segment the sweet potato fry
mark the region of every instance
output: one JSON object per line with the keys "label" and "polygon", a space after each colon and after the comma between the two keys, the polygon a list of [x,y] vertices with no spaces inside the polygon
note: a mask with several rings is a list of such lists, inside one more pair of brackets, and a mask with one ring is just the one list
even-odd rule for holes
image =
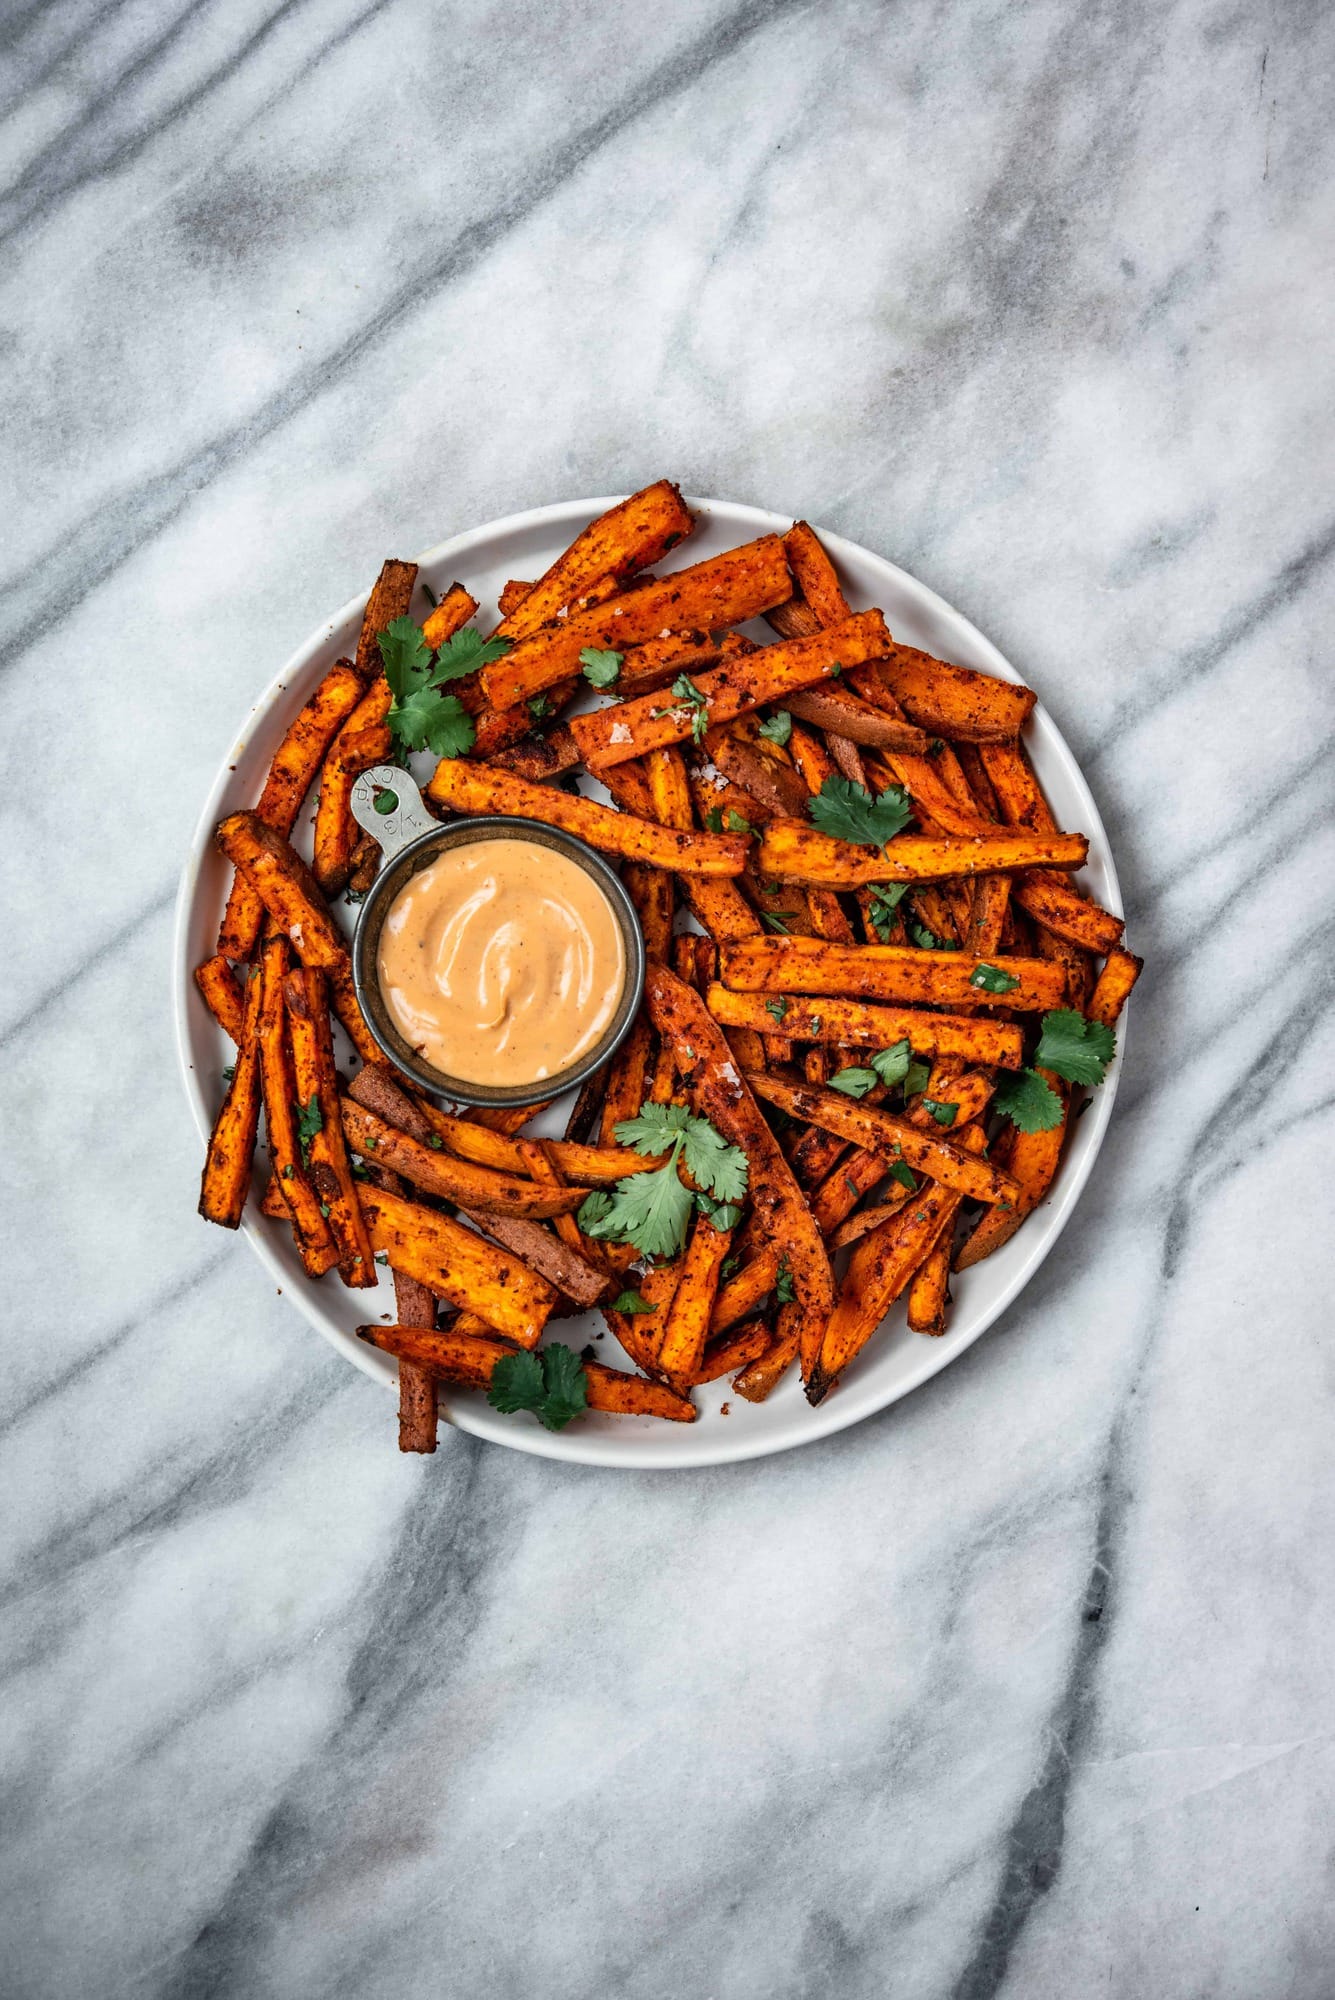
{"label": "sweet potato fry", "polygon": [[330,913],[312,873],[283,836],[272,829],[255,811],[241,811],[223,818],[215,832],[216,844],[255,890],[277,926],[288,935],[303,963],[324,969],[348,959],[347,946]]}
{"label": "sweet potato fry", "polygon": [[399,1174],[414,1187],[474,1211],[491,1211],[539,1220],[571,1214],[587,1196],[589,1188],[548,1186],[466,1162],[416,1139],[350,1097],[343,1098],[341,1108],[344,1135],[348,1148]]}
{"label": "sweet potato fry", "polygon": [[750,1162],[751,1237],[756,1250],[775,1245],[786,1258],[796,1298],[800,1350],[813,1355],[832,1304],[833,1287],[829,1261],[809,1207],[778,1144],[736,1066],[724,1036],[700,997],[664,967],[650,964],[646,979],[646,1003],[658,1032],[674,1044],[680,1074],[696,1110],[706,1116],[728,1142],[740,1146]]}
{"label": "sweet potato fry", "polygon": [[776,1245],[771,1244],[756,1253],[737,1273],[720,1286],[715,1299],[710,1324],[711,1337],[720,1334],[751,1313],[775,1286],[782,1253]]}
{"label": "sweet potato fry", "polygon": [[362,1062],[382,1060],[382,1051],[370,1033],[357,1002],[350,958],[346,956],[323,968],[329,987],[330,1005]]}
{"label": "sweet potato fry", "polygon": [[[331,741],[363,696],[364,679],[350,663],[342,660],[325,677],[287,731],[272,762],[258,805],[253,816],[283,840],[290,834],[305,797]],[[252,881],[240,871],[231,889],[218,937],[217,952],[226,959],[249,961],[258,943],[263,910]]]}
{"label": "sweet potato fry", "polygon": [[746,1367],[768,1353],[773,1341],[773,1335],[766,1321],[758,1318],[707,1344],[700,1365],[692,1379],[692,1386],[698,1386]]}
{"label": "sweet potato fry", "polygon": [[622,871],[623,882],[636,908],[648,955],[666,963],[671,951],[674,913],[673,877],[663,870],[628,861]]}
{"label": "sweet potato fry", "polygon": [[740,717],[727,728],[707,733],[705,747],[719,770],[760,802],[770,816],[805,817],[808,791],[785,750],[759,734],[758,719],[754,715]]}
{"label": "sweet potato fry", "polygon": [[497,708],[521,704],[577,670],[580,653],[586,646],[623,652],[666,631],[719,630],[754,617],[791,594],[791,579],[780,539],[769,536],[682,570],[521,638],[508,655],[484,670],[487,699]]}
{"label": "sweet potato fry", "polygon": [[854,691],[837,685],[804,690],[784,698],[784,706],[799,719],[837,734],[850,742],[876,748],[926,752],[930,739],[924,730],[909,722],[895,718],[862,700]]}
{"label": "sweet potato fry", "polygon": [[811,1199],[813,1214],[824,1237],[832,1240],[839,1226],[864,1196],[887,1176],[884,1157],[878,1153],[859,1151],[846,1155],[817,1189]]}
{"label": "sweet potato fry", "polygon": [[748,1401],[759,1404],[767,1399],[799,1354],[802,1330],[793,1307],[787,1306],[779,1313],[775,1337],[767,1351],[740,1371],[733,1383],[734,1391]]}
{"label": "sweet potato fry", "polygon": [[[846,999],[815,1000],[792,998],[782,1021],[783,1034],[796,1041],[814,1040],[885,1049],[906,1038],[916,1055],[957,1055],[975,1063],[1018,1069],[1022,1062],[1022,1038],[1019,1028],[988,1019],[861,1003]],[[715,983],[705,995],[710,1012],[719,1023],[728,1027],[747,1027],[764,1036],[777,1026],[759,995],[734,993]]]}
{"label": "sweet potato fry", "polygon": [[653,1417],[680,1422],[695,1422],[700,1414],[687,1395],[667,1385],[649,1381],[594,1361],[585,1362],[587,1405],[589,1409],[606,1414]]}
{"label": "sweet potato fry", "polygon": [[201,1182],[199,1213],[207,1220],[233,1230],[239,1226],[250,1184],[261,1099],[261,1085],[258,1031],[261,999],[261,980],[253,973],[246,988],[243,1021],[232,1078],[213,1126]]}
{"label": "sweet potato fry", "polygon": [[949,1300],[948,1286],[950,1257],[950,1242],[948,1233],[943,1231],[914,1274],[909,1289],[907,1305],[907,1322],[910,1329],[925,1335],[940,1336],[946,1331],[946,1313]]}
{"label": "sweet potato fry", "polygon": [[218,1024],[235,1044],[240,1043],[244,1019],[244,997],[241,986],[228,960],[219,954],[205,961],[195,969],[194,978],[201,995]]}
{"label": "sweet potato fry", "polygon": [[559,722],[544,731],[532,729],[519,741],[491,753],[491,760],[495,765],[531,782],[542,782],[575,769],[580,761],[578,749],[567,723]]}
{"label": "sweet potato fry", "polygon": [[[845,995],[947,1008],[965,1005],[1003,1006],[1013,1011],[1041,1011],[1061,1006],[1066,986],[1061,968],[1042,960],[1000,957],[984,962],[962,953],[876,945],[852,946],[795,937],[762,937],[724,946],[721,956],[722,981],[733,991]],[[1003,995],[973,984],[982,965],[1016,981]]]}
{"label": "sweet potato fry", "polygon": [[832,1252],[851,1245],[898,1213],[911,1197],[906,1189],[871,1207],[857,1211],[829,1232],[828,1241]]}
{"label": "sweet potato fry", "polygon": [[1143,960],[1124,949],[1116,948],[1110,952],[1097,981],[1087,1011],[1089,1018],[1110,1027],[1114,1026],[1143,968]]}
{"label": "sweet potato fry", "polygon": [[951,1226],[961,1196],[939,1185],[926,1187],[896,1215],[861,1239],[855,1246],[806,1391],[810,1402],[817,1405],[879,1326],[889,1308],[939,1237]]}
{"label": "sweet potato fry", "polygon": [[657,1352],[657,1367],[673,1385],[683,1390],[689,1386],[702,1361],[723,1262],[731,1245],[732,1231],[718,1229],[703,1214],[697,1218],[682,1260],[682,1269]]}
{"label": "sweet potato fry", "polygon": [[[459,583],[454,581],[423,622],[423,639],[428,648],[435,651],[465,625],[479,611],[478,601]],[[376,652],[376,666],[380,665],[378,646]]]}
{"label": "sweet potato fry", "polygon": [[1016,880],[1012,888],[1012,899],[1040,925],[1068,943],[1097,955],[1112,953],[1125,930],[1123,920],[1083,897],[1061,877],[1049,875],[1045,870]]}
{"label": "sweet potato fry", "polygon": [[344,1142],[330,1028],[326,980],[318,970],[310,967],[291,972],[283,983],[283,996],[291,1040],[296,1102],[319,1121],[307,1144],[307,1174],[328,1215],[330,1229],[339,1251],[339,1270],[344,1282],[354,1289],[376,1284],[370,1240],[363,1218]]}
{"label": "sweet potato fry", "polygon": [[849,615],[849,605],[840,585],[833,562],[814,531],[805,521],[797,520],[784,538],[784,548],[797,589],[822,627],[830,627]]}
{"label": "sweet potato fry", "polygon": [[348,880],[359,831],[350,809],[351,791],[360,774],[389,756],[393,741],[386,718],[393,700],[388,683],[382,675],[369,689],[340,732],[322,768],[313,845],[313,873],[327,897],[339,893]]}
{"label": "sweet potato fry", "polygon": [[[431,1454],[437,1449],[438,1410],[436,1381],[429,1372],[406,1360],[399,1359],[399,1451],[405,1453]],[[401,1324],[404,1319],[402,1307],[398,1306]],[[430,1298],[425,1288],[421,1288],[423,1297]]]}
{"label": "sweet potato fry", "polygon": [[498,608],[503,619],[510,616],[518,607],[533,589],[533,581],[521,581],[510,579],[502,587],[498,595]]}
{"label": "sweet potato fry", "polygon": [[762,875],[845,888],[895,881],[915,882],[1039,867],[1074,869],[1084,865],[1089,845],[1083,835],[1037,834],[1000,831],[955,839],[898,834],[884,849],[854,846],[798,823],[775,821],[766,829],[756,864]]}
{"label": "sweet potato fry", "polygon": [[276,934],[264,942],[260,966],[261,1004],[258,1031],[267,1146],[274,1179],[288,1209],[299,1253],[308,1274],[317,1278],[338,1262],[338,1251],[318,1197],[306,1173],[297,1134],[295,1111],[297,1091],[288,1039],[284,983],[291,969],[291,949],[285,937]]}
{"label": "sweet potato fry", "polygon": [[731,877],[742,873],[751,843],[744,836],[704,834],[667,828],[545,786],[530,784],[498,768],[442,758],[426,792],[433,802],[460,813],[509,813],[566,829],[601,851],[690,875]]}
{"label": "sweet potato fry", "polygon": [[783,702],[790,694],[829,677],[837,667],[875,657],[886,642],[884,623],[879,612],[866,612],[807,639],[778,643],[726,660],[693,680],[702,703],[647,694],[572,720],[571,728],[585,761],[594,771],[697,736],[697,718],[703,714],[708,728],[713,730],[771,701]]}
{"label": "sweet potato fry", "polygon": [[732,633],[693,630],[681,632],[672,631],[635,646],[625,653],[614,690],[617,697],[624,700],[665,687],[683,671],[692,676],[717,665],[721,660],[757,650],[752,642]]}
{"label": "sweet potato fry", "polygon": [[362,1209],[375,1249],[388,1253],[391,1264],[428,1287],[433,1293],[481,1316],[499,1332],[527,1347],[535,1345],[557,1298],[556,1289],[512,1253],[483,1238],[439,1212],[363,1184],[360,1189]]}
{"label": "sweet potato fry", "polygon": [[980,1262],[1008,1241],[1048,1192],[1059,1165],[1069,1118],[1070,1088],[1053,1073],[1041,1068],[1038,1073],[1062,1097],[1063,1122],[1050,1130],[1031,1134],[1017,1130],[1011,1140],[1007,1171],[1018,1187],[1011,1208],[987,1209],[955,1257],[955,1270],[963,1270]]}
{"label": "sweet potato fry", "polygon": [[682,1260],[678,1258],[647,1270],[635,1285],[641,1299],[652,1310],[628,1314],[617,1310],[614,1304],[603,1305],[603,1316],[610,1330],[628,1355],[637,1366],[652,1374],[658,1374],[657,1355],[682,1269]]}
{"label": "sweet potato fry", "polygon": [[[350,1096],[388,1122],[430,1145],[433,1132],[458,1157],[506,1174],[523,1176],[523,1157],[519,1145],[512,1139],[475,1122],[444,1111],[404,1089],[382,1058],[360,1070],[350,1086]],[[553,1140],[552,1157],[570,1181],[587,1185],[611,1185],[622,1176],[655,1168],[660,1162],[612,1144],[606,1148]]]}
{"label": "sweet potato fry", "polygon": [[530,1268],[576,1304],[588,1309],[601,1301],[609,1289],[608,1271],[579,1255],[538,1222],[491,1212],[460,1210],[463,1215],[487,1235],[522,1259]]}
{"label": "sweet potato fry", "polygon": [[680,886],[687,906],[713,939],[720,941],[740,939],[760,934],[762,928],[759,918],[733,882],[696,875],[682,878]]}
{"label": "sweet potato fry", "polygon": [[516,641],[534,633],[554,619],[584,591],[605,576],[623,578],[654,563],[693,531],[694,521],[674,483],[662,479],[627,498],[589,524],[535,585],[528,587],[519,603],[506,613],[499,634]]}
{"label": "sweet potato fry", "polygon": [[877,663],[878,674],[910,719],[926,731],[955,739],[982,741],[1015,738],[1038,698],[1031,689],[942,661],[908,646],[893,645]]}
{"label": "sweet potato fry", "polygon": [[747,1074],[746,1081],[757,1095],[794,1117],[820,1126],[864,1150],[880,1153],[888,1168],[901,1158],[911,1169],[974,1200],[991,1204],[1018,1200],[1020,1190],[1009,1176],[940,1134],[934,1137],[908,1121],[832,1090],[818,1088],[767,1072]]}
{"label": "sweet potato fry", "polygon": [[356,653],[356,666],[364,678],[379,671],[381,664],[378,642],[380,636],[394,620],[409,615],[417,574],[417,563],[386,559],[370,593],[360,629]]}

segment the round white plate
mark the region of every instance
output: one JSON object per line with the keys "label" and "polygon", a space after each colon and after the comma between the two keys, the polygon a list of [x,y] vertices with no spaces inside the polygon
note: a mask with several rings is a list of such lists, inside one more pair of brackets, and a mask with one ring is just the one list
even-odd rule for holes
{"label": "round white plate", "polygon": [[[766,1403],[754,1406],[733,1394],[727,1377],[694,1392],[702,1414],[693,1426],[589,1414],[553,1435],[528,1416],[501,1416],[477,1392],[441,1391],[441,1410],[460,1428],[517,1449],[566,1460],[638,1468],[677,1468],[733,1461],[780,1451],[830,1434],[892,1404],[948,1365],[992,1324],[1042,1262],[1068,1219],[1091,1170],[1112,1112],[1119,1072],[1117,1063],[1073,1129],[1051,1194],[1008,1245],[980,1265],[952,1277],[953,1306],[948,1333],[933,1339],[907,1330],[902,1302],[819,1408],[808,1406],[794,1368]],[[173,951],[173,999],[178,1047],[185,1085],[201,1138],[208,1137],[232,1050],[196,992],[191,971],[213,951],[230,873],[211,841],[219,818],[256,801],[270,760],[290,721],[335,659],[354,651],[366,597],[363,593],[316,630],[257,701],[221,766],[191,843],[178,896]],[[440,594],[457,578],[480,600],[485,624],[506,579],[539,577],[584,525],[614,500],[572,501],[524,512],[443,542],[420,559],[421,576]],[[1015,682],[1023,678],[966,619],[898,566],[822,529],[853,609],[880,606],[896,638],[944,658]],[[313,1325],[354,1364],[389,1390],[396,1386],[396,1362],[357,1340],[352,1328],[378,1316],[393,1318],[389,1274],[375,1291],[348,1291],[333,1273],[314,1283],[305,1276],[287,1228],[261,1217],[252,1202],[242,1226],[258,1257]],[[1039,703],[1027,727],[1027,746],[1058,823],[1089,835],[1089,860],[1081,879],[1102,906],[1121,913],[1119,886],[1105,831],[1090,791],[1055,725]],[[690,500],[699,527],[668,567],[688,565],[766,532],[786,532],[790,518],[732,502]],[[605,1330],[599,1314],[552,1322],[551,1332],[577,1350]],[[625,1359],[609,1332],[598,1344],[598,1353],[616,1365]],[[564,1104],[547,1115],[546,1129],[559,1131]],[[262,1185],[265,1154],[257,1152],[256,1197]],[[419,618],[428,609],[424,595],[413,607]]]}

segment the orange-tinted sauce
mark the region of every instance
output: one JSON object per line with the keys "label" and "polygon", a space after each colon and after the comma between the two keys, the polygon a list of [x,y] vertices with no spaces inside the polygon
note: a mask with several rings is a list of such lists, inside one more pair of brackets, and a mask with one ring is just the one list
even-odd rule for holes
{"label": "orange-tinted sauce", "polygon": [[526,840],[503,838],[452,847],[412,877],[391,904],[381,931],[376,966],[389,1015],[407,1041],[433,1066],[464,1081],[516,1085],[542,1081],[566,1069],[595,1046],[614,1016],[626,978],[625,944],[610,901],[591,875],[563,853]]}

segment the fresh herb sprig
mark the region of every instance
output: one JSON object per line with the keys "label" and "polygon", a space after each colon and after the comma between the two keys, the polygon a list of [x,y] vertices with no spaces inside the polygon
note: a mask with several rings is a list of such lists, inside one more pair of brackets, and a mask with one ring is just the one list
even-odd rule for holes
{"label": "fresh herb sprig", "polygon": [[558,1431],[587,1408],[587,1373],[573,1350],[560,1342],[532,1351],[522,1351],[502,1356],[494,1365],[487,1393],[487,1401],[503,1414],[532,1411],[547,1430]]}
{"label": "fresh herb sprig", "polygon": [[1117,1044],[1113,1030],[1071,1009],[1059,1009],[1043,1014],[1034,1066],[1001,1076],[993,1100],[994,1108],[1024,1132],[1033,1133],[1056,1129],[1063,1120],[1062,1098],[1039,1072],[1045,1070],[1071,1083],[1096,1086],[1103,1081]]}
{"label": "fresh herb sprig", "polygon": [[815,826],[824,833],[853,844],[883,848],[913,817],[913,807],[907,791],[901,786],[889,785],[875,799],[867,788],[842,776],[826,776],[819,794],[808,800],[808,813]]}
{"label": "fresh herb sprig", "polygon": [[457,695],[441,693],[442,687],[501,657],[510,649],[507,639],[486,639],[469,627],[455,634],[433,655],[416,623],[407,617],[394,620],[380,636],[378,642],[386,678],[394,699],[386,718],[393,738],[402,751],[430,750],[442,757],[465,756],[477,738],[474,723]]}
{"label": "fresh herb sprig", "polygon": [[658,1258],[674,1257],[683,1247],[695,1198],[680,1178],[677,1162],[682,1161],[695,1186],[718,1203],[738,1204],[746,1194],[748,1167],[746,1156],[739,1148],[728,1145],[709,1120],[691,1115],[683,1105],[645,1104],[635,1119],[620,1121],[613,1129],[618,1144],[653,1157],[668,1155],[659,1169],[621,1178],[611,1195],[599,1189],[586,1198],[578,1213],[579,1228],[591,1237],[630,1243],[644,1256]]}

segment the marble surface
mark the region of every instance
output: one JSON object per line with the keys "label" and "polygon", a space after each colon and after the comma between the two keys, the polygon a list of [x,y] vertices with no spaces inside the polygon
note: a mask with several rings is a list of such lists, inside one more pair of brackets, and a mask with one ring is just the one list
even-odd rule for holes
{"label": "marble surface", "polygon": [[[0,1950],[5,1995],[722,2000],[1329,1996],[1335,1989],[1330,1141],[1331,1039],[1331,14],[1314,5],[683,0],[671,9],[508,0],[13,0],[0,21],[4,534],[1,630],[7,930],[1,1077],[7,1267]],[[193,1217],[199,1155],[169,1046],[168,931],[179,852],[248,701],[297,642],[393,554],[538,501],[627,488],[666,472],[688,488],[802,513],[901,561],[976,620],[1035,683],[1090,775],[1115,843],[1144,978],[1113,1130],[1074,1223],[1025,1296],[962,1362],[882,1418],[782,1459],[652,1478],[568,1468],[448,1436],[434,1462],[398,1458],[390,1400],[318,1341],[248,1253]]]}

